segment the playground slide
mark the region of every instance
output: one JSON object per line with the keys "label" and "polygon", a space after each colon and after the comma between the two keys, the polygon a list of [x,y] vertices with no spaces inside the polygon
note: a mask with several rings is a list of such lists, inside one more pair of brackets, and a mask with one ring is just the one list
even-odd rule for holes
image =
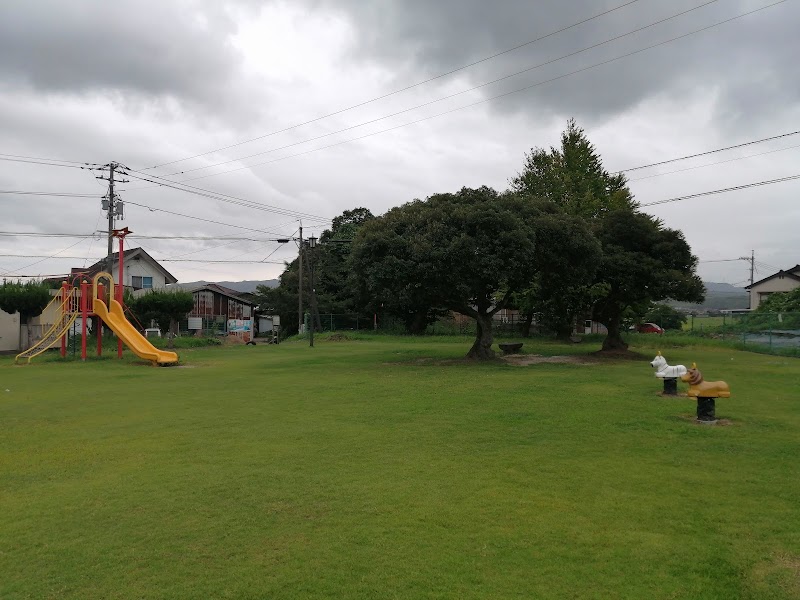
{"label": "playground slide", "polygon": [[156,348],[141,334],[135,328],[127,319],[120,304],[115,299],[110,301],[111,307],[110,311],[102,300],[95,298],[93,310],[114,333],[140,358],[159,364],[172,364],[178,362],[178,356],[175,352],[163,351]]}

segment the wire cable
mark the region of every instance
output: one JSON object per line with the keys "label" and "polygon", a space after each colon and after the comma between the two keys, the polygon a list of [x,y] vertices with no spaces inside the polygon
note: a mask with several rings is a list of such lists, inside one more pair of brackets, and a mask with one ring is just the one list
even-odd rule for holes
{"label": "wire cable", "polygon": [[[771,150],[763,152],[740,157],[733,158],[702,165],[680,169],[663,173],[659,173],[634,179],[628,180],[628,182],[635,182],[662,176],[693,170],[714,166],[751,158],[784,151],[793,149],[800,148],[800,145],[795,145],[789,147]],[[684,159],[676,159],[680,161]]]}
{"label": "wire cable", "polygon": [[663,23],[717,2],[720,0],[707,0],[705,3],[617,36],[584,48],[492,80],[470,88],[463,90],[398,111],[334,131],[260,152],[208,165],[180,171],[168,174],[168,177],[207,169],[267,154],[321,139],[378,122],[453,98],[505,80],[589,51]]}
{"label": "wire cable", "polygon": [[[191,259],[153,259],[159,262],[178,262],[218,264],[234,263],[237,264],[263,264],[265,261],[252,260],[248,261],[230,260],[213,260]],[[79,260],[84,257],[78,256],[58,256],[36,255],[14,254],[0,254],[0,258],[44,258],[42,260],[27,266],[31,266],[48,259],[56,259]],[[285,264],[281,261],[266,261],[266,264]],[[13,273],[4,276],[14,277]]]}
{"label": "wire cable", "polygon": [[92,165],[95,163],[83,163],[87,166],[82,166],[75,164],[61,164],[44,160],[31,160],[20,158],[12,158],[9,156],[0,155],[0,161],[16,162],[21,163],[36,164],[59,167],[83,169],[83,170],[90,169],[94,169],[97,167],[92,167],[87,165]]}
{"label": "wire cable", "polygon": [[[82,239],[59,251],[54,254],[49,256],[45,256],[42,259],[28,265],[15,269],[11,273],[18,272],[36,265],[49,259],[60,258],[58,255],[76,246],[87,239],[92,236],[88,236]],[[29,258],[39,258],[39,256],[30,255]],[[10,257],[16,255],[0,255],[1,256]],[[81,256],[76,258],[82,258]],[[24,256],[18,256],[21,257],[26,257]]]}
{"label": "wire cable", "polygon": [[128,200],[124,203],[147,209],[152,212],[164,212],[164,213],[210,223],[243,230],[256,232],[269,235],[281,235],[274,232],[258,229],[241,226],[222,222],[203,218],[167,210],[146,205]]}
{"label": "wire cable", "polygon": [[614,12],[637,2],[639,0],[631,0],[620,5],[547,34],[492,55],[402,88],[358,103],[306,121],[250,139],[184,158],[163,163],[143,170],[149,170],[189,160],[256,141],[295,129],[351,110],[403,92],[428,83],[517,50]]}
{"label": "wire cable", "polygon": [[800,130],[798,130],[756,140],[694,154],[671,159],[611,172],[611,174],[620,174],[653,167],[703,156],[752,145],[793,136],[800,134]]}
{"label": "wire cable", "polygon": [[556,81],[605,65],[610,64],[623,59],[676,41],[711,29],[729,23],[733,21],[784,3],[789,0],[778,0],[777,2],[746,12],[734,16],[712,24],[646,47],[603,61],[588,66],[574,71],[513,90],[482,99],[465,105],[381,130],[309,150],[220,172],[186,179],[179,183],[213,177],[259,166],[270,164],[320,151],[385,133],[454,113],[469,108],[525,91]]}
{"label": "wire cable", "polygon": [[736,191],[783,182],[800,179],[800,174],[780,178],[757,182],[715,190],[693,194],[666,199],[648,203],[644,203],[639,205],[641,207],[653,206],[681,201],[689,199],[719,194],[732,191]]}
{"label": "wire cable", "polygon": [[140,172],[132,169],[128,169],[134,173],[128,172],[122,172],[123,175],[133,177],[137,179],[184,192],[244,207],[296,218],[302,218],[319,221],[329,222],[330,219],[318,216],[255,202],[238,197],[213,191],[152,175],[146,177],[134,174]]}
{"label": "wire cable", "polygon": [[0,190],[0,194],[11,195],[24,195],[43,196],[62,197],[85,198],[101,198],[97,193],[92,194],[65,192],[37,192],[31,191],[9,190]]}

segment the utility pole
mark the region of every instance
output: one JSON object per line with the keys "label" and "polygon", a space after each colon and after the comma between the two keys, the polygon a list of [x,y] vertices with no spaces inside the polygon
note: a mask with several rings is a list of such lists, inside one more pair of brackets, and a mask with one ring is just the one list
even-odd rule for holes
{"label": "utility pole", "polygon": [[754,267],[755,265],[754,250],[751,250],[751,256],[749,257],[743,256],[738,259],[746,261],[750,263],[750,274],[749,279],[751,287],[754,282],[754,271],[755,271]]}
{"label": "utility pole", "polygon": [[303,334],[303,254],[303,247],[304,249],[303,235],[302,220],[300,220],[299,235],[299,246],[298,269],[298,335]]}
{"label": "utility pole", "polygon": [[116,170],[120,165],[112,161],[107,166],[109,169],[109,177],[107,178],[100,176],[96,178],[109,181],[107,196],[102,199],[101,208],[108,211],[108,227],[107,232],[108,240],[106,264],[106,272],[111,273],[113,266],[113,252],[114,224],[115,218],[123,218],[123,204],[117,197],[115,193],[115,183],[127,183],[129,180],[115,180],[115,174]]}
{"label": "utility pole", "polygon": [[112,162],[109,165],[109,186],[108,197],[109,201],[108,208],[108,226],[107,265],[106,272],[112,273],[113,263],[113,238],[115,209],[114,174],[115,176],[116,163]]}
{"label": "utility pole", "polygon": [[316,324],[315,316],[316,312],[316,298],[314,280],[314,256],[317,239],[314,235],[308,239],[309,255],[310,277],[310,316],[309,343],[310,347],[314,347],[314,332]]}

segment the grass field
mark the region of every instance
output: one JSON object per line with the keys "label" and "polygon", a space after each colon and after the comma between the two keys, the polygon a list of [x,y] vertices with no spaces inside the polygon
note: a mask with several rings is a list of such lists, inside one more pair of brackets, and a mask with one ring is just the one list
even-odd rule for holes
{"label": "grass field", "polygon": [[[130,359],[64,363],[50,356],[22,368],[0,356],[0,598],[236,598],[451,598],[800,599],[800,360],[711,347],[662,348],[671,364],[697,362],[708,378],[729,381],[734,397],[717,402],[717,413],[731,424],[711,427],[692,423],[694,404],[686,398],[662,399],[648,363],[628,360],[521,365],[464,363],[470,339],[380,337],[356,341],[319,341],[313,350],[301,343],[180,350],[184,368],[154,368]],[[598,346],[526,342],[527,350],[547,355],[586,355]],[[633,348],[650,358],[656,347]]]}

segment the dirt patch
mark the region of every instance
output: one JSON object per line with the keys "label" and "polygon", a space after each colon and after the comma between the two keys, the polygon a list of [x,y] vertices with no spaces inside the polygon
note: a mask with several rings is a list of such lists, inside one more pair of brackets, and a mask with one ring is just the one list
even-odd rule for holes
{"label": "dirt patch", "polygon": [[629,350],[601,350],[596,352],[591,353],[591,356],[597,359],[625,360],[640,361],[645,361],[649,362],[653,359],[639,353]]}
{"label": "dirt patch", "polygon": [[787,597],[800,597],[800,556],[787,554],[778,554],[770,560],[757,563],[753,569],[751,575],[752,585],[757,595],[762,596],[772,595],[776,588],[781,590]]}
{"label": "dirt patch", "polygon": [[534,354],[525,355],[524,353],[498,357],[503,361],[511,365],[518,366],[526,366],[536,364],[548,363],[555,364],[570,364],[593,365],[597,364],[597,360],[593,360],[588,356],[575,355],[559,356],[546,356]]}
{"label": "dirt patch", "polygon": [[719,427],[732,426],[738,424],[731,420],[724,418],[719,418],[714,422],[702,422],[698,421],[695,414],[683,414],[673,417],[690,423],[699,427]]}
{"label": "dirt patch", "polygon": [[334,333],[327,337],[325,341],[347,341],[352,339],[347,335],[342,333]]}
{"label": "dirt patch", "polygon": [[223,340],[223,344],[227,346],[234,346],[245,345],[246,343],[243,338],[235,335],[227,335]]}

